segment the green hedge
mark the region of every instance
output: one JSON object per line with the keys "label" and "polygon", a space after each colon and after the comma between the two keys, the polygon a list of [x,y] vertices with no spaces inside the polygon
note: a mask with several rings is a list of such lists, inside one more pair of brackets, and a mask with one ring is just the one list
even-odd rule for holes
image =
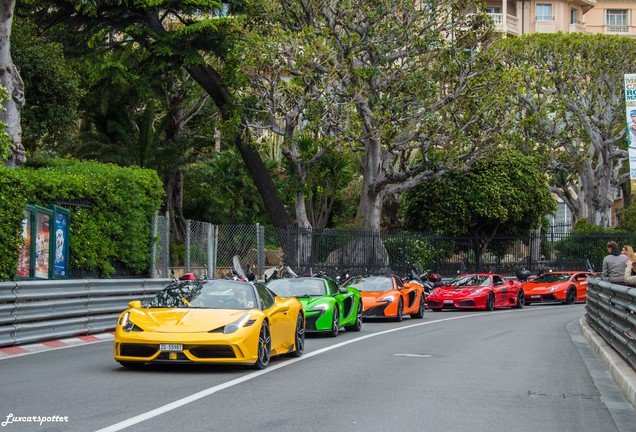
{"label": "green hedge", "polygon": [[99,273],[104,278],[112,277],[115,272],[114,263],[121,263],[137,275],[144,276],[148,274],[150,254],[151,226],[152,218],[162,204],[163,190],[161,182],[155,171],[137,168],[127,168],[89,161],[63,160],[45,160],[20,168],[0,167],[0,250],[6,258],[0,261],[0,280],[9,280],[15,273],[21,241],[21,222],[24,205],[28,203],[47,207],[51,204],[86,201],[91,207],[63,206],[71,211],[70,234],[70,267]]}

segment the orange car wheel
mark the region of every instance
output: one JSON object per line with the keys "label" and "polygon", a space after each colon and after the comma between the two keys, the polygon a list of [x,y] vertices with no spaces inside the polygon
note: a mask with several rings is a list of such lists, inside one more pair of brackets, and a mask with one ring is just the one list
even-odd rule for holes
{"label": "orange car wheel", "polygon": [[572,304],[576,302],[576,291],[574,287],[569,287],[564,301],[565,304]]}
{"label": "orange car wheel", "polygon": [[403,309],[404,307],[402,298],[400,298],[398,302],[397,309],[396,321],[400,323],[403,319]]}
{"label": "orange car wheel", "polygon": [[410,315],[414,318],[418,319],[422,319],[424,316],[424,312],[426,307],[423,295],[421,298],[420,305],[418,309],[417,313]]}

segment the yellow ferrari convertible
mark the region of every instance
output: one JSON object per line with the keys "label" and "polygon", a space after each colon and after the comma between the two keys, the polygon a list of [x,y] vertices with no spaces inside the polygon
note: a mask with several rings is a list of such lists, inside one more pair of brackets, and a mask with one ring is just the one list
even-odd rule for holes
{"label": "yellow ferrari convertible", "polygon": [[182,280],[174,281],[160,292],[144,307],[140,301],[131,301],[128,308],[119,316],[114,343],[114,359],[126,368],[139,368],[148,363],[168,362],[173,363],[223,363],[252,365],[257,369],[266,368],[272,356],[284,354],[299,356],[304,352],[305,321],[301,303],[295,297],[283,299],[276,296],[263,284],[233,280],[215,279],[211,280]]}

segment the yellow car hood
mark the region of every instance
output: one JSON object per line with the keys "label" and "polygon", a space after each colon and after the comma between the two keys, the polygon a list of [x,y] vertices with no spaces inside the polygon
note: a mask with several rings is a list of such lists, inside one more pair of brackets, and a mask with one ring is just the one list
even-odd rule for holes
{"label": "yellow car hood", "polygon": [[224,326],[235,321],[240,317],[250,311],[240,310],[214,309],[132,309],[130,312],[130,320],[145,331],[180,333],[207,332]]}

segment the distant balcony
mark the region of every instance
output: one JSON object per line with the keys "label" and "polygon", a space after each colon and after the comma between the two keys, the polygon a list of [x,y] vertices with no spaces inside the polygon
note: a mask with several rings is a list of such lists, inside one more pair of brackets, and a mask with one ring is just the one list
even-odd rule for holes
{"label": "distant balcony", "polygon": [[500,13],[489,13],[488,15],[492,18],[495,25],[495,29],[500,32],[504,32],[507,34],[518,36],[520,33],[518,21],[518,17],[509,14],[505,15]]}
{"label": "distant balcony", "polygon": [[586,33],[586,31],[585,24],[577,20],[576,22],[572,23],[570,23],[569,28],[569,32],[572,33]]}
{"label": "distant balcony", "polygon": [[537,33],[556,33],[556,22],[554,17],[547,17],[537,17],[535,23]]}
{"label": "distant balcony", "polygon": [[633,26],[623,25],[604,25],[604,33],[609,34],[629,36],[633,36],[635,35]]}

